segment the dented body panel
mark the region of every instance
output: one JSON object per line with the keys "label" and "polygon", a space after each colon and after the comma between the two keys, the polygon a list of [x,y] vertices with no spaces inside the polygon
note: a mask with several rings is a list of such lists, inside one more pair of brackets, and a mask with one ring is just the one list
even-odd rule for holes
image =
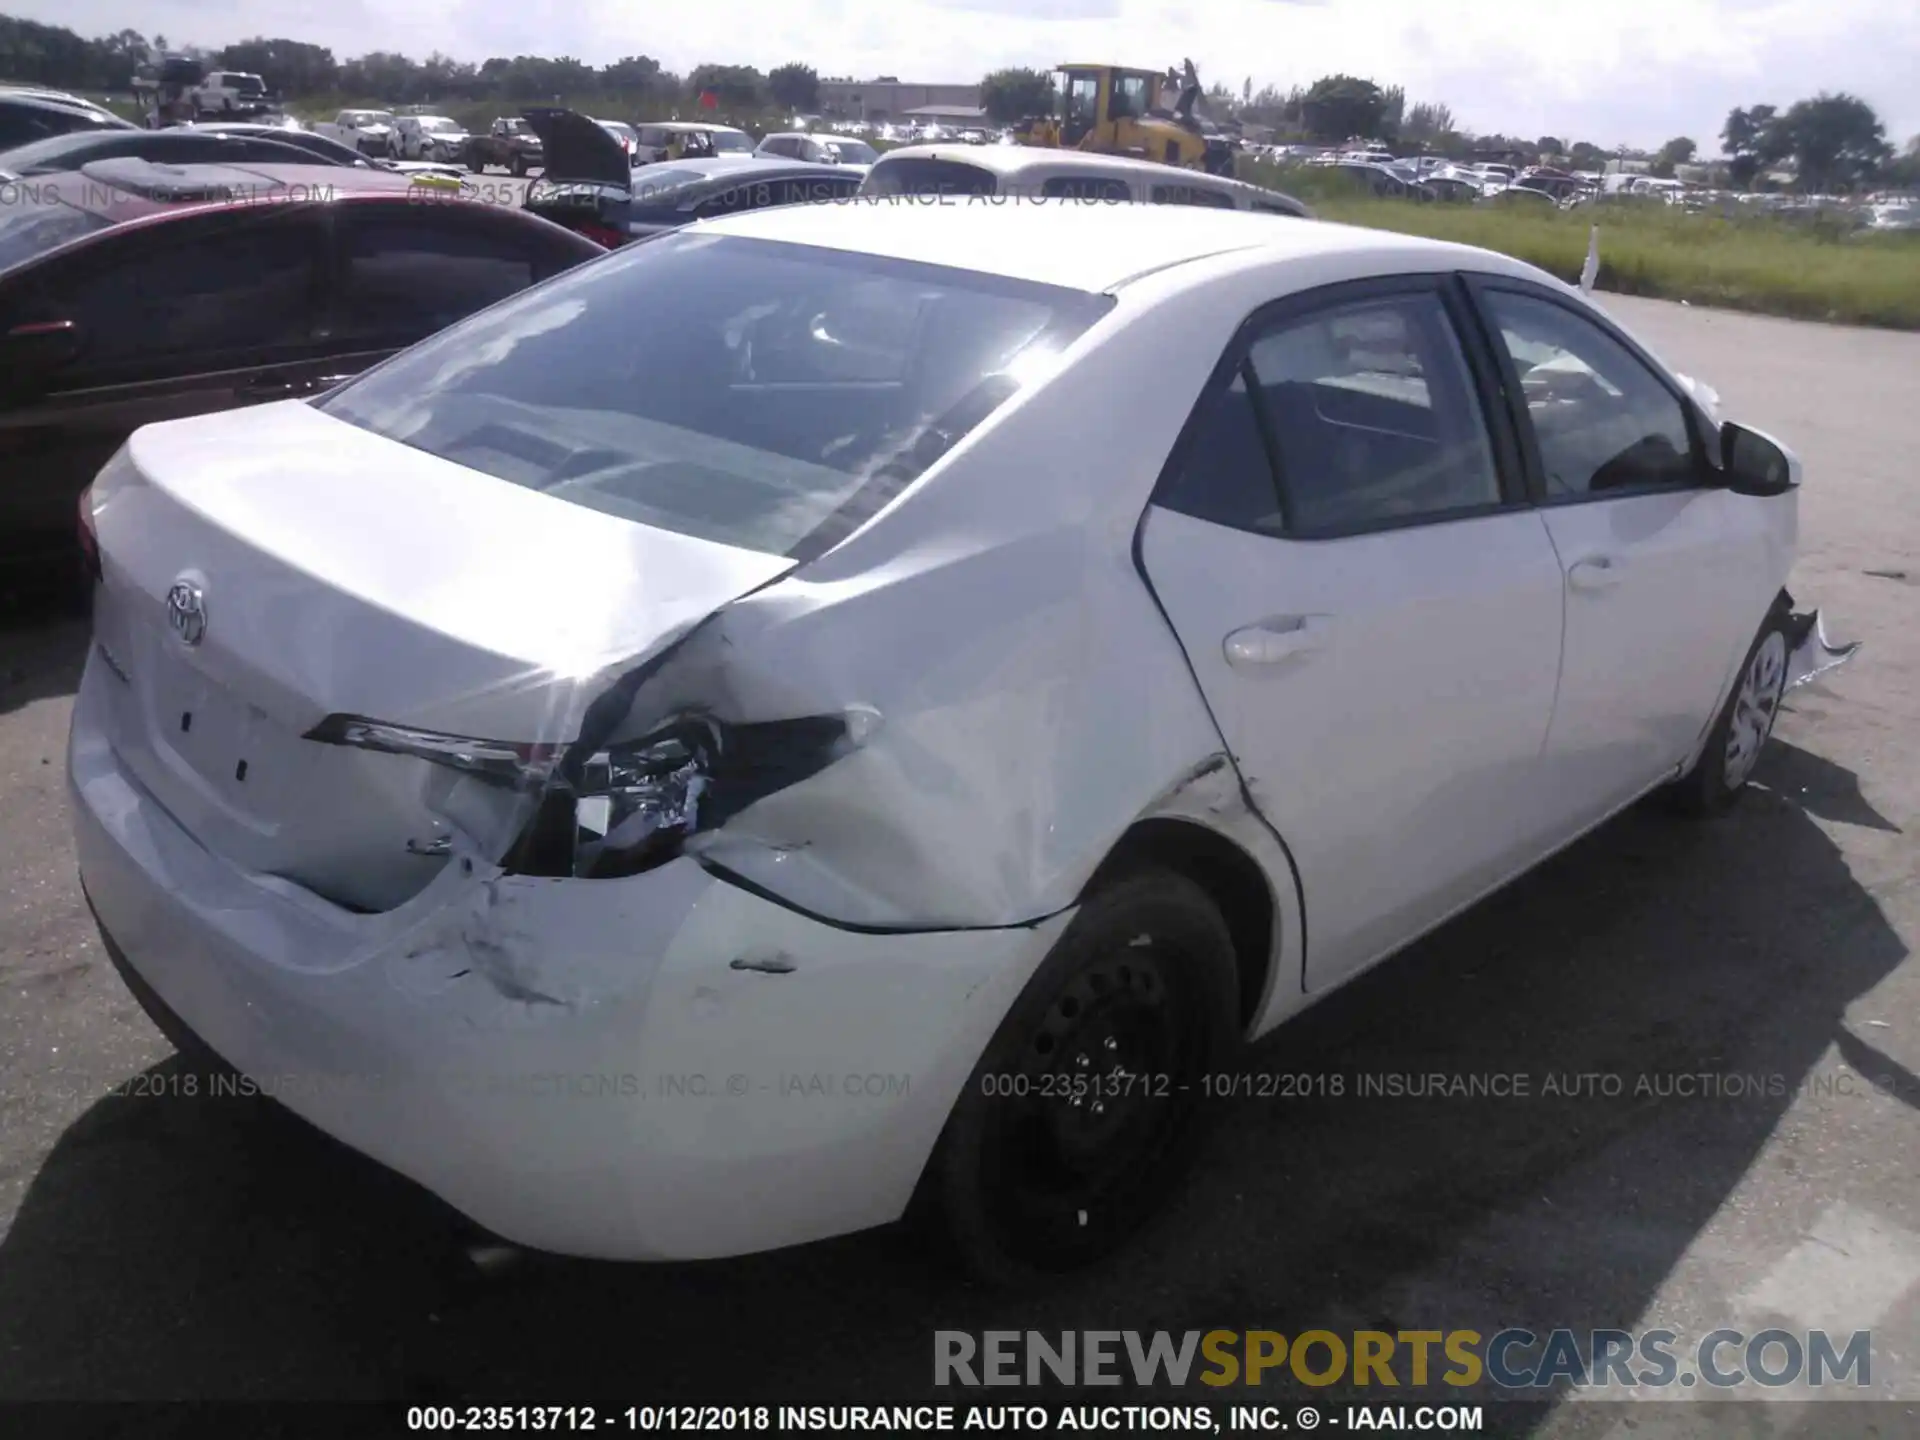
{"label": "dented body panel", "polygon": [[693,1259],[808,1241],[898,1219],[953,1103],[993,1028],[1071,916],[993,933],[861,936],[828,926],[715,879],[689,858],[627,880],[587,884],[505,876],[492,866],[451,864],[411,901],[382,915],[351,915],[290,884],[248,874],[197,845],[122,766],[89,723],[110,678],[95,655],[82,682],[71,768],[81,867],[100,923],[163,1001],[231,1063],[312,1123],[433,1190],[482,1224],[513,1241],[570,1254],[623,1259]]}

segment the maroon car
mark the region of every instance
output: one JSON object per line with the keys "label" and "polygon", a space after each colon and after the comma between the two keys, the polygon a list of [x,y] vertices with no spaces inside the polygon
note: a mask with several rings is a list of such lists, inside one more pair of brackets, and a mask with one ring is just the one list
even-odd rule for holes
{"label": "maroon car", "polygon": [[0,599],[44,595],[48,579],[71,573],[77,497],[132,430],[143,424],[268,400],[316,394],[470,313],[604,252],[595,242],[515,207],[482,203],[470,190],[430,187],[393,172],[291,164],[167,166],[119,158],[23,182],[13,202],[0,208]]}

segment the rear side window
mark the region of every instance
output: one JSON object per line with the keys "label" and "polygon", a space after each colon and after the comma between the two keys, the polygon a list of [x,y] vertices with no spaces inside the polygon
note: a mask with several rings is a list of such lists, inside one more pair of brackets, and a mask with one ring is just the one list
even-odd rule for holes
{"label": "rear side window", "polygon": [[1386,296],[1316,313],[1258,338],[1248,357],[1274,437],[1289,531],[1305,533],[1358,529],[1498,505],[1501,496],[1490,436],[1455,329],[1436,294]]}
{"label": "rear side window", "polygon": [[873,167],[861,189],[862,194],[881,196],[936,195],[991,196],[997,192],[998,178],[992,171],[962,162],[929,157],[909,157],[895,160],[883,160]]}
{"label": "rear side window", "polygon": [[469,204],[429,205],[363,205],[343,209],[334,321],[334,337],[389,344],[409,344],[568,267],[579,259],[526,227],[506,227],[483,207]]}
{"label": "rear side window", "polygon": [[1152,203],[1198,206],[1213,208],[1236,208],[1232,197],[1223,192],[1202,186],[1184,185],[1155,185],[1152,192]]}
{"label": "rear side window", "polygon": [[1198,414],[1181,468],[1162,486],[1161,503],[1204,520],[1279,535],[1334,535],[1474,513],[1501,504],[1499,477],[1487,424],[1452,322],[1436,293],[1378,295],[1277,322],[1254,338],[1229,387]]}
{"label": "rear side window", "polygon": [[1111,203],[1132,202],[1133,196],[1130,186],[1124,181],[1107,177],[1083,176],[1055,176],[1044,182],[1041,195],[1045,198]]}
{"label": "rear side window", "polygon": [[1161,504],[1185,514],[1235,528],[1279,530],[1281,522],[1279,498],[1261,422],[1247,379],[1247,366],[1240,365],[1227,388],[1215,391],[1205,402],[1181,466],[1158,497]]}
{"label": "rear side window", "polygon": [[618,517],[728,544],[801,559],[831,547],[939,459],[1020,389],[1021,361],[1069,343],[1112,306],[1105,296],[859,254],[685,230],[614,254],[428,341],[318,402],[325,413],[473,469]]}

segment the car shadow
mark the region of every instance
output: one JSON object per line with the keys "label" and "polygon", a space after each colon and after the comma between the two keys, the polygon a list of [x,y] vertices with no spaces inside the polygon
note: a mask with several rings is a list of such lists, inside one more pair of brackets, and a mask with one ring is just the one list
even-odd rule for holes
{"label": "car shadow", "polygon": [[[1019,1297],[972,1288],[894,1229],[765,1256],[694,1265],[626,1266],[484,1252],[438,1202],[259,1099],[180,1097],[177,1059],[146,1072],[145,1094],[101,1097],[59,1136],[0,1248],[0,1393],[9,1397],[502,1399],[621,1406],[671,1400],[754,1404],[1002,1401],[1018,1393],[931,1391],[935,1329],[1248,1329],[1632,1328],[1668,1274],[1754,1162],[1803,1080],[1871,1057],[1842,1028],[1847,1007],[1904,959],[1905,947],[1815,818],[1859,791],[1845,770],[1782,743],[1734,815],[1694,824],[1639,806],[1254,1047],[1248,1074],[1299,1077],[1290,1088],[1222,1104],[1223,1133],[1168,1220],[1108,1269]],[[1529,1077],[1528,1096],[1362,1095],[1364,1077]],[[1784,1080],[1732,1099],[1637,1093],[1641,1079],[1708,1073]],[[1277,1400],[1190,1388],[1183,1403]],[[1863,800],[1842,823],[1886,825]]]}
{"label": "car shadow", "polygon": [[74,614],[62,613],[55,616],[37,616],[29,623],[10,624],[0,619],[0,714],[11,713],[39,700],[72,694],[78,686],[90,637],[89,621]]}

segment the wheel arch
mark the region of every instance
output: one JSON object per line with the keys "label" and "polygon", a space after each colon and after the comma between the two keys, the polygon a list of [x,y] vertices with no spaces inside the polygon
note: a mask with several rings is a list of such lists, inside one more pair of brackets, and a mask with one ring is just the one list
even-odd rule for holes
{"label": "wheel arch", "polygon": [[1128,871],[1148,866],[1167,868],[1195,882],[1219,908],[1233,941],[1240,986],[1239,1008],[1243,1031],[1250,1031],[1267,1009],[1281,965],[1283,913],[1269,876],[1260,863],[1237,841],[1196,820],[1175,815],[1155,815],[1138,819],[1122,834],[1095,869],[1081,892],[1080,900],[1116,881]]}

